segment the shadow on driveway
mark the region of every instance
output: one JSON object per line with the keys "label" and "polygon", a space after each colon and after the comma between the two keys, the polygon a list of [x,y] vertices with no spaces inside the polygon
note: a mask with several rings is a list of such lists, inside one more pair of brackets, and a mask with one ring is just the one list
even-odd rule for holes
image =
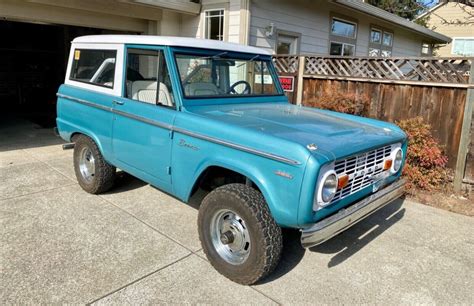
{"label": "shadow on driveway", "polygon": [[34,148],[55,145],[64,143],[64,140],[54,134],[53,128],[44,128],[39,125],[21,118],[15,117],[9,117],[4,114],[0,114],[0,152]]}
{"label": "shadow on driveway", "polygon": [[146,185],[148,185],[149,184],[121,170],[118,170],[116,174],[116,178],[115,179],[113,188],[106,192],[106,194],[116,194],[125,192],[140,188]]}
{"label": "shadow on driveway", "polygon": [[342,233],[322,244],[309,249],[311,252],[315,252],[327,254],[335,254],[328,264],[328,268],[336,266],[348,259],[380,235],[397,222],[402,219],[405,213],[405,208],[401,207],[403,203],[404,199],[399,199],[389,204],[346,231]]}
{"label": "shadow on driveway", "polygon": [[[308,249],[307,251],[326,254],[335,254],[328,263],[326,267],[331,268],[344,262],[363,248],[393,225],[403,218],[406,209],[401,207],[405,199],[399,199],[394,201],[352,227],[322,244]],[[281,260],[274,272],[261,282],[259,284],[269,283],[283,276],[289,272],[299,264],[307,250],[301,247],[300,242],[301,233],[297,230],[283,229],[284,241],[284,246]]]}

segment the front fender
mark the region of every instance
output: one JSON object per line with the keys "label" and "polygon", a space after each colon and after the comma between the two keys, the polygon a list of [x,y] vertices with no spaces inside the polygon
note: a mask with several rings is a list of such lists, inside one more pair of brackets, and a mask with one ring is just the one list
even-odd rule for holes
{"label": "front fender", "polygon": [[[173,146],[173,193],[185,202],[189,201],[194,185],[205,170],[213,166],[225,168],[241,174],[247,177],[255,183],[262,193],[277,224],[284,227],[298,227],[298,209],[300,198],[300,190],[306,162],[296,166],[287,164],[233,149],[227,148],[195,138],[189,138],[185,135],[179,135],[179,141],[191,142],[200,151],[193,151],[183,146],[175,145]],[[291,178],[281,176],[276,174],[278,171],[288,173]],[[210,151],[215,154],[209,155]]]}

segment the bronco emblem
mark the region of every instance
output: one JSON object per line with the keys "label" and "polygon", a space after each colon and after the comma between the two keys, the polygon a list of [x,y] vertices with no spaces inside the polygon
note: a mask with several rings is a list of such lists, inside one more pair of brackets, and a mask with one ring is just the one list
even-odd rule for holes
{"label": "bronco emblem", "polygon": [[199,148],[186,142],[184,139],[180,139],[179,143],[177,144],[180,146],[185,147],[191,149],[198,152]]}

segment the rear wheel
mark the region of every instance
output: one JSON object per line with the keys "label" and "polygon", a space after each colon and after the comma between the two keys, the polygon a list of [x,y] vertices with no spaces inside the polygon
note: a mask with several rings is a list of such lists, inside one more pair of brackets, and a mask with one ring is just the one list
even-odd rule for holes
{"label": "rear wheel", "polygon": [[80,186],[86,191],[93,194],[98,194],[109,190],[113,185],[115,177],[116,168],[106,162],[103,157],[96,143],[90,138],[84,135],[80,135],[75,139],[74,154],[74,166],[76,177]]}
{"label": "rear wheel", "polygon": [[263,278],[273,271],[280,259],[282,247],[282,237],[280,228],[271,216],[267,205],[261,193],[252,188],[242,184],[229,184],[216,189],[205,197],[200,207],[198,221],[200,240],[207,257],[216,270],[228,278],[238,283],[248,285],[252,284]]}

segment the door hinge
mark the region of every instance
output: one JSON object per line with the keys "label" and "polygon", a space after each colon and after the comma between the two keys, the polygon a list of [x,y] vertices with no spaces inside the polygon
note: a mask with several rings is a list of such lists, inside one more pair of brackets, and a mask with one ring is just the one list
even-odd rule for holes
{"label": "door hinge", "polygon": [[174,133],[174,132],[175,131],[171,130],[170,129],[169,134],[170,139],[173,139]]}
{"label": "door hinge", "polygon": [[167,174],[170,175],[171,175],[171,167],[169,166],[167,167],[166,168]]}

